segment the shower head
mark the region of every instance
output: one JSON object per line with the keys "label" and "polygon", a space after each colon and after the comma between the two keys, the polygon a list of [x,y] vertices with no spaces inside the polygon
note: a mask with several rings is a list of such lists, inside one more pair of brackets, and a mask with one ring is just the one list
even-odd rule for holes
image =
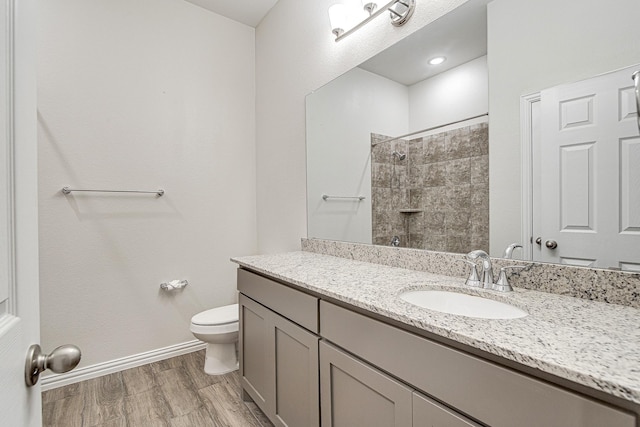
{"label": "shower head", "polygon": [[406,154],[405,153],[401,153],[397,151],[394,151],[392,154],[392,155],[400,160],[404,160],[406,158]]}

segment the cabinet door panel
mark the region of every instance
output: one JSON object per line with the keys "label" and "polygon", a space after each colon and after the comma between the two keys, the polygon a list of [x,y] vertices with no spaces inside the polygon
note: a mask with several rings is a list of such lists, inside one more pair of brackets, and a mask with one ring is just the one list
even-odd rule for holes
{"label": "cabinet door panel", "polygon": [[480,427],[480,425],[467,419],[461,415],[426,397],[414,392],[413,395],[413,427],[425,426],[434,427]]}
{"label": "cabinet door panel", "polygon": [[273,365],[273,360],[270,356],[270,345],[269,340],[270,334],[269,319],[270,311],[241,294],[239,298],[240,312],[239,347],[241,381],[243,388],[260,408],[263,412],[268,413],[267,403],[272,400],[272,375],[269,367]]}
{"label": "cabinet door panel", "polygon": [[314,427],[319,425],[319,384],[318,361],[318,337],[308,332],[296,325],[273,313],[275,368],[275,424],[289,427],[302,426]]}
{"label": "cabinet door panel", "polygon": [[351,427],[356,426],[379,427],[410,427],[412,423],[412,393],[410,389],[387,376],[325,342],[320,342],[320,349],[321,393],[322,427]]}

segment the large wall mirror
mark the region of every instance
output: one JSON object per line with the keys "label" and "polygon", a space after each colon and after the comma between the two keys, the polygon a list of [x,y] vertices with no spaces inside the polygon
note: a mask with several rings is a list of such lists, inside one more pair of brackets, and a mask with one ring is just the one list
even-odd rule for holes
{"label": "large wall mirror", "polygon": [[[511,243],[523,246],[511,252],[514,258],[606,268],[640,271],[640,137],[632,72],[640,68],[640,1],[586,2],[576,0],[471,0],[307,96],[306,100],[308,237],[463,253],[480,248],[500,257]],[[430,64],[437,57],[445,57],[444,63]]]}

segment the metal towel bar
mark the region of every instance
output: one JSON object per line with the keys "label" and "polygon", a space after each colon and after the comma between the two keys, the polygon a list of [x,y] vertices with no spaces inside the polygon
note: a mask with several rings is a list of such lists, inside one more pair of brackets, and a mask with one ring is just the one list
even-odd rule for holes
{"label": "metal towel bar", "polygon": [[128,190],[113,190],[91,189],[73,189],[67,186],[62,188],[62,193],[66,195],[70,194],[72,192],[90,192],[113,193],[138,193],[155,194],[160,197],[164,195],[165,191],[163,189],[159,189],[154,191]]}
{"label": "metal towel bar", "polygon": [[335,196],[323,194],[322,197],[323,200],[334,199],[356,199],[360,201],[364,200],[365,198],[365,196]]}

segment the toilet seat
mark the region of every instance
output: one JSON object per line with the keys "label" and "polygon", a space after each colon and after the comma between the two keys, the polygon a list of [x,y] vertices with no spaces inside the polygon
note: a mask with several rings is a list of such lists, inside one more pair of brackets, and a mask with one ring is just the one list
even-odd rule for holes
{"label": "toilet seat", "polygon": [[219,326],[231,324],[238,322],[238,304],[232,304],[230,305],[224,306],[204,311],[193,316],[191,320],[192,325],[205,326]]}

